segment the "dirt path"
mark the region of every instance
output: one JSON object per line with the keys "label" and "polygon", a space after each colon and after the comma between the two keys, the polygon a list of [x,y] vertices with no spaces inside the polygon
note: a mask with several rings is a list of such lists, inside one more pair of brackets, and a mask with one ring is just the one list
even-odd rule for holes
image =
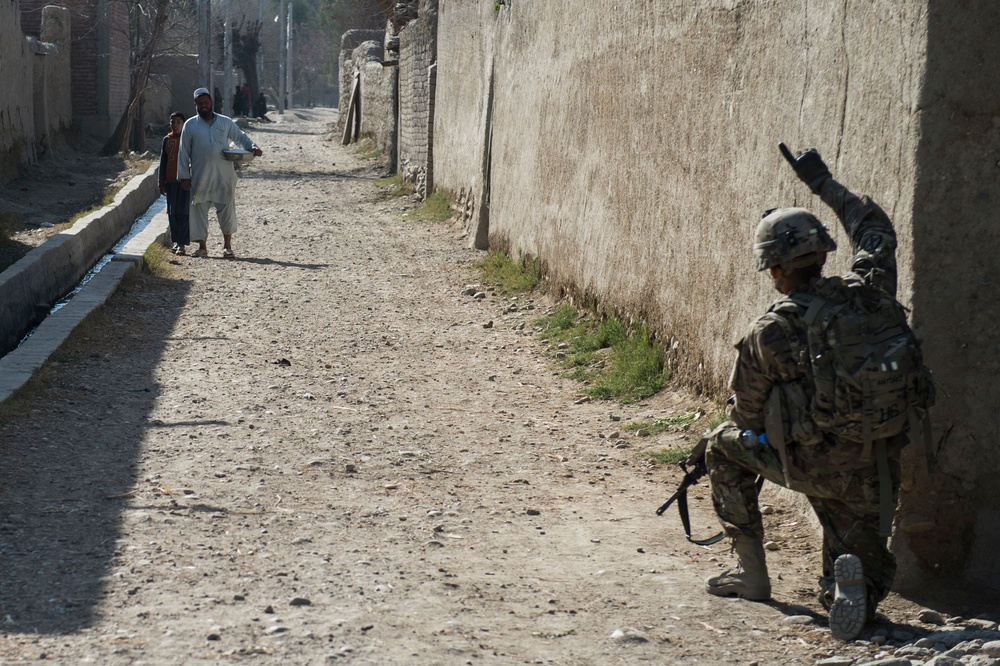
{"label": "dirt path", "polygon": [[[812,663],[829,655],[869,656],[876,646],[834,642],[812,597],[819,554],[797,518],[778,512],[768,518],[781,549],[771,554],[776,603],[758,604],[707,597],[701,581],[728,561],[727,547],[697,548],[685,542],[675,515],[658,518],[652,513],[678,479],[673,471],[651,468],[637,453],[677,444],[683,431],[644,439],[613,436],[628,421],[668,416],[704,406],[689,397],[669,392],[639,406],[577,401],[579,387],[550,367],[531,331],[546,302],[463,297],[476,257],[448,226],[408,222],[400,212],[414,203],[384,198],[372,185],[376,170],[339,145],[321,140],[332,112],[318,109],[251,132],[266,154],[241,173],[236,261],[222,260],[217,228],[210,239],[211,259],[178,258],[169,278],[144,275],[132,280],[52,362],[28,397],[6,406],[0,437],[0,663],[188,664],[239,661],[274,664],[514,664]],[[697,491],[693,520],[704,531],[716,529],[702,488]]]}

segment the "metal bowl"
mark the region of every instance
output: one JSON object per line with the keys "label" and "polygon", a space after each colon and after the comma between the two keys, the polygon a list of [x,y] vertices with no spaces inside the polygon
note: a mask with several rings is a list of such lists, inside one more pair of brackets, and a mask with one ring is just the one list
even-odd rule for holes
{"label": "metal bowl", "polygon": [[255,159],[255,154],[251,151],[240,149],[228,149],[222,151],[223,157],[228,161],[248,163]]}

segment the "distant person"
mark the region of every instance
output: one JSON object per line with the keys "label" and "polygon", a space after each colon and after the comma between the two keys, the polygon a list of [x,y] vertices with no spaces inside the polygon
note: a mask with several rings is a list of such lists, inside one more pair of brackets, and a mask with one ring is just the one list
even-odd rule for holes
{"label": "distant person", "polygon": [[190,243],[189,215],[190,192],[182,186],[177,177],[179,148],[185,117],[181,112],[175,112],[170,115],[170,131],[163,139],[158,173],[159,191],[166,198],[170,237],[173,252],[178,255],[186,255],[186,246]]}
{"label": "distant person", "polygon": [[245,82],[242,87],[243,115],[250,117],[252,114],[252,108],[253,100],[250,87]]}
{"label": "distant person", "polygon": [[255,102],[253,115],[257,118],[266,118],[267,106],[266,98],[263,92],[260,92]]}
{"label": "distant person", "polygon": [[214,89],[214,106],[213,108],[216,113],[222,113],[223,109],[223,103],[224,99],[217,85]]}
{"label": "distant person", "polygon": [[263,151],[230,118],[213,112],[213,101],[206,88],[198,88],[193,92],[197,114],[185,123],[181,135],[178,159],[178,177],[183,187],[191,192],[190,221],[191,238],[200,245],[192,256],[208,257],[207,242],[209,208],[215,207],[224,242],[223,258],[236,258],[232,245],[232,237],[237,228],[235,193],[237,181],[234,164],[224,158],[223,151],[230,148],[230,141],[260,157]]}
{"label": "distant person", "polygon": [[237,84],[232,101],[233,118],[242,114],[243,108],[243,95],[241,87]]}

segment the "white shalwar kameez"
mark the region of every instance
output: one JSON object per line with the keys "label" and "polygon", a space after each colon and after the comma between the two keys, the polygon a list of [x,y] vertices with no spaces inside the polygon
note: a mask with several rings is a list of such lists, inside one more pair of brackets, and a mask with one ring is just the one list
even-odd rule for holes
{"label": "white shalwar kameez", "polygon": [[187,120],[182,129],[178,158],[178,180],[190,179],[192,184],[190,211],[190,237],[193,242],[206,240],[208,231],[208,217],[210,206],[215,206],[221,230],[224,235],[235,233],[237,226],[235,206],[235,192],[237,181],[234,163],[225,159],[222,151],[231,148],[231,142],[246,150],[253,150],[255,144],[250,137],[241,130],[231,118],[216,113],[212,120],[206,121],[197,114]]}

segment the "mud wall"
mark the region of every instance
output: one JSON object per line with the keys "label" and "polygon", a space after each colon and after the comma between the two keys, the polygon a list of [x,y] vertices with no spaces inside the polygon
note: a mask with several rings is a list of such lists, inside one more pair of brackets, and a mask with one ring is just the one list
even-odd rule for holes
{"label": "mud wall", "polygon": [[0,0],[0,180],[10,180],[19,176],[21,164],[34,161],[35,155],[33,142],[34,132],[32,78],[33,55],[22,33],[19,8],[17,4],[8,0]]}
{"label": "mud wall", "polygon": [[69,10],[55,6],[47,6],[42,9],[42,19],[39,41],[28,38],[29,45],[34,53],[33,78],[33,108],[36,144],[40,153],[53,149],[58,137],[71,128],[73,116],[70,92],[71,88],[71,23]]}
{"label": "mud wall", "polygon": [[351,99],[355,74],[355,65],[352,60],[354,50],[363,43],[367,41],[376,41],[384,44],[386,34],[384,30],[351,30],[344,33],[341,38],[341,46],[338,63],[339,75],[339,107],[340,113],[337,126],[339,131],[343,131],[343,127],[347,116],[347,112]]}
{"label": "mud wall", "polygon": [[[782,0],[766,4],[724,0],[654,3],[596,0],[583,12],[566,0],[538,3],[440,0],[434,154],[435,187],[481,204],[466,220],[472,242],[486,234],[491,244],[543,259],[553,285],[575,296],[651,322],[671,348],[670,363],[681,381],[721,396],[733,356],[732,344],[775,295],[765,277],[752,271],[750,237],[762,211],[778,206],[805,205],[834,227],[834,216],[796,180],[775,146],[818,147],[840,181],[876,199],[896,222],[899,239],[900,299],[909,306],[941,388],[933,431],[941,470],[928,477],[915,450],[908,453],[895,549],[901,560],[900,587],[953,576],[990,584],[1000,575],[1000,561],[989,557],[1000,544],[997,492],[985,487],[1000,465],[992,454],[1000,392],[989,380],[998,366],[995,235],[1000,92],[988,81],[998,50],[984,28],[1000,18],[1000,6],[977,0],[955,13],[944,0],[883,3]],[[850,252],[832,255],[829,270],[845,271]],[[850,245],[839,228],[835,238],[843,249]]]}
{"label": "mud wall", "polygon": [[393,66],[383,67],[383,48],[380,42],[366,42],[354,50],[351,63],[359,75],[359,84],[361,89],[360,124],[359,137],[369,139],[390,157],[390,168],[395,169],[395,153],[396,129],[395,116],[397,68]]}

